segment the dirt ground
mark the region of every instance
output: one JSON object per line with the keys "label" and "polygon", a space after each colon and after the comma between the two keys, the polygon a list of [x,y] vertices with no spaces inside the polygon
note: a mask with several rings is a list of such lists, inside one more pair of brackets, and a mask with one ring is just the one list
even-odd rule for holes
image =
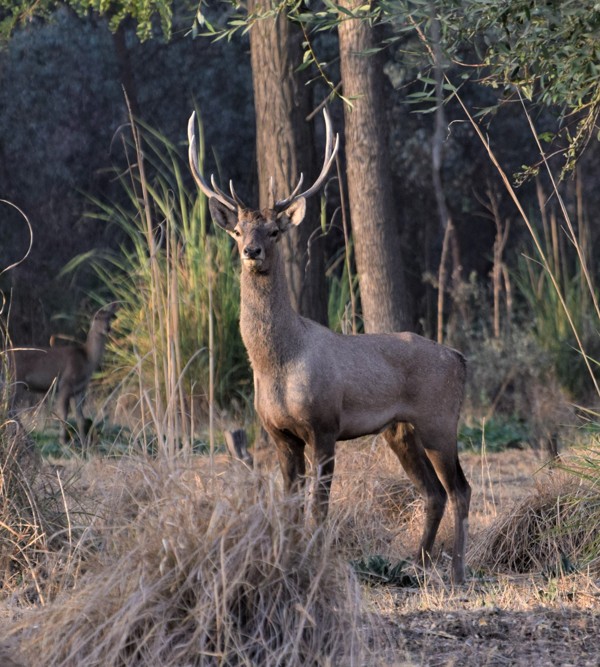
{"label": "dirt ground", "polygon": [[[596,574],[580,572],[558,578],[539,572],[520,574],[484,570],[472,571],[465,586],[451,588],[446,578],[434,571],[420,579],[420,585],[410,588],[378,587],[363,589],[368,608],[378,618],[390,649],[373,646],[373,660],[359,667],[455,667],[472,666],[577,667],[600,666],[600,579]],[[470,541],[475,544],[496,519],[509,513],[514,504],[548,486],[558,473],[547,469],[537,452],[510,450],[487,455],[463,454],[460,461],[473,489],[470,523]],[[359,497],[359,483],[364,478],[366,486],[389,483],[396,475],[397,461],[390,462],[378,445],[357,446],[350,443],[341,445],[338,454],[340,480],[335,491],[339,496]],[[419,534],[421,517],[414,505],[407,510],[417,515],[413,525],[397,527],[398,545],[392,541],[392,553],[406,553]],[[442,525],[442,564],[451,541],[450,525]],[[85,468],[91,476],[101,478],[102,460]],[[0,667],[11,664],[3,653],[0,637]],[[0,621],[9,618],[8,609],[0,603]],[[365,538],[365,523],[360,523],[361,540]]]}
{"label": "dirt ground", "polygon": [[[390,659],[390,665],[421,665],[431,667],[495,666],[554,667],[588,667],[600,665],[600,579],[581,573],[553,579],[538,573],[518,575],[508,573],[473,577],[462,589],[450,590],[435,580],[420,589],[397,589],[374,601],[387,620],[389,632],[398,642],[398,657]],[[498,513],[510,511],[511,505],[547,483],[554,473],[547,471],[537,453],[530,451],[508,451],[483,457],[476,455],[461,455],[463,466],[473,488],[470,540],[474,541]]]}
{"label": "dirt ground", "polygon": [[540,607],[526,611],[515,611],[499,608],[445,612],[425,611],[402,614],[397,622],[399,649],[407,653],[410,660],[403,664],[425,665],[432,667],[492,666],[555,667],[592,667],[600,664],[600,625],[597,612],[570,608],[554,609]]}

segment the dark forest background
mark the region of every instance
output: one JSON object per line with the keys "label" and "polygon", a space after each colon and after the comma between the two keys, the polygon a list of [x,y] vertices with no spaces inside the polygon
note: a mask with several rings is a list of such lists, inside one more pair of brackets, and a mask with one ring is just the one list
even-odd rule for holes
{"label": "dark forest background", "polygon": [[[220,174],[222,183],[232,179],[245,199],[259,203],[253,85],[248,36],[237,32],[219,41],[193,32],[195,7],[175,2],[170,39],[157,27],[151,38],[140,42],[133,19],[123,21],[116,32],[109,30],[108,19],[91,12],[79,14],[64,6],[16,27],[0,52],[0,197],[19,207],[31,222],[34,243],[26,260],[0,277],[12,342],[24,345],[44,344],[55,331],[81,336],[95,298],[104,288],[89,262],[78,261],[74,270],[63,271],[75,258],[119,251],[132,241],[119,224],[96,217],[97,201],[126,206],[127,197],[117,176],[128,169],[129,115],[124,90],[136,120],[164,137],[185,156],[187,150],[186,127],[190,112],[197,107],[204,125],[207,150],[205,172]],[[513,334],[537,329],[531,295],[540,274],[529,233],[459,102],[448,94],[444,107],[443,160],[441,170],[446,202],[455,231],[449,251],[447,292],[442,315],[444,340],[465,350],[474,360],[474,373],[500,365],[497,382],[501,386],[508,372],[500,360],[516,348]],[[395,208],[402,241],[407,294],[412,308],[412,329],[435,339],[438,327],[438,287],[440,259],[444,239],[433,180],[432,157],[436,118],[431,95],[431,64],[427,52],[419,49],[419,34],[406,31],[385,42],[392,28],[384,26],[381,34],[385,48],[378,54],[384,74],[384,128],[393,178],[387,196]],[[447,62],[445,72],[459,88],[462,100],[475,116],[492,150],[511,180],[526,213],[542,237],[551,228],[559,231],[560,263],[566,280],[580,281],[576,257],[562,231],[559,202],[544,172],[520,180],[518,174],[541,160],[523,105],[483,76],[464,81],[464,69]],[[598,172],[600,148],[594,135],[572,170],[565,174],[559,188],[594,275],[598,279]],[[3,204],[0,220],[0,266],[6,267],[23,256],[30,241],[26,225],[16,209]],[[332,188],[326,213],[331,223],[322,241],[327,275],[342,279],[344,240],[338,208],[344,189]],[[557,136],[565,125],[564,104],[529,105],[538,136]],[[328,65],[328,76],[334,83],[339,80],[336,32],[332,30],[315,34],[310,45]],[[315,110],[330,91],[314,67],[307,93]],[[590,397],[590,383],[577,377],[559,379],[570,396]],[[552,146],[550,164],[560,174],[568,144],[562,135]],[[344,136],[344,99],[337,97],[330,106],[335,128]],[[592,311],[586,340],[590,356],[598,358],[598,331]],[[219,6],[211,8],[214,25],[226,26],[231,11]],[[463,64],[477,61],[476,43],[465,43],[460,51]],[[555,363],[542,355],[525,353],[534,366]],[[476,343],[495,341],[492,352],[481,355]],[[196,189],[186,169],[182,174],[189,193]],[[572,348],[568,332],[560,343]],[[314,143],[320,156],[320,134]]]}

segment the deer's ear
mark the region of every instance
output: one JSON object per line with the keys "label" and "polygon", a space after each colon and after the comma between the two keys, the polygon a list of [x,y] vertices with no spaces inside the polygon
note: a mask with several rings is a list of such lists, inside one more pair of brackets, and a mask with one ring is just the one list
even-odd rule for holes
{"label": "deer's ear", "polygon": [[299,197],[283,211],[279,214],[277,219],[281,231],[285,231],[291,225],[297,226],[303,221],[306,211],[306,199],[303,197]]}
{"label": "deer's ear", "polygon": [[237,224],[238,220],[237,217],[237,213],[226,206],[214,197],[209,198],[209,208],[212,219],[216,224],[229,233],[231,233]]}

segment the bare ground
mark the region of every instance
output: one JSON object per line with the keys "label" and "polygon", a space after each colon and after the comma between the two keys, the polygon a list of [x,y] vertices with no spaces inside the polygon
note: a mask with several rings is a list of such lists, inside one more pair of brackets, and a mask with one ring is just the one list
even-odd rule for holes
{"label": "bare ground", "polygon": [[[398,653],[389,659],[389,665],[421,665],[431,667],[495,666],[554,667],[588,667],[600,665],[600,578],[589,573],[578,573],[556,578],[540,572],[523,575],[511,573],[475,572],[465,586],[452,590],[434,575],[419,588],[373,591],[371,602],[387,622],[387,632],[397,643]],[[537,452],[512,450],[483,457],[473,454],[460,457],[473,489],[471,520],[471,541],[475,543],[499,514],[509,512],[514,504],[550,484],[557,473],[547,470]]]}
{"label": "bare ground", "polygon": [[471,665],[540,667],[553,666],[592,667],[600,664],[600,623],[596,612],[566,607],[562,609],[538,607],[527,611],[493,608],[447,612],[425,611],[401,614],[396,621],[396,634],[400,638],[399,649],[409,655],[408,664],[442,667]]}
{"label": "bare ground", "polygon": [[[483,567],[477,568],[463,587],[449,587],[443,572],[451,541],[451,522],[446,520],[440,531],[441,552],[438,559],[440,572],[420,573],[419,585],[411,588],[364,587],[364,595],[368,609],[378,618],[389,648],[373,646],[373,658],[369,665],[388,667],[419,665],[437,667],[522,665],[528,667],[600,665],[600,579],[596,572],[579,572],[564,576],[555,576],[542,571],[522,574]],[[395,462],[377,442],[342,444],[339,449],[337,479],[334,485],[334,507],[356,504],[356,535],[344,536],[350,549],[363,548],[365,554],[381,552],[389,558],[410,553],[419,537],[421,516],[419,504],[403,484]],[[544,467],[543,461],[534,451],[511,451],[484,456],[469,453],[460,457],[473,489],[470,534],[471,543],[475,546],[498,517],[509,515],[513,506],[552,484],[558,474]],[[89,475],[97,484],[105,474],[101,460],[89,465]],[[7,599],[0,606],[0,620],[14,618],[15,610]],[[375,508],[364,507],[367,489],[379,489]],[[0,665],[10,665],[8,653],[3,653],[0,639]],[[397,521],[398,505],[407,506],[401,519]],[[346,528],[354,524],[346,518]]]}

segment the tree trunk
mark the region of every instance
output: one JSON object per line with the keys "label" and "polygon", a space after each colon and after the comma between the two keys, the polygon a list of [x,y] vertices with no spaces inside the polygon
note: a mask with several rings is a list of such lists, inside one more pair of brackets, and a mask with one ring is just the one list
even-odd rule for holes
{"label": "tree trunk", "polygon": [[[257,20],[250,30],[250,43],[256,117],[256,142],[259,184],[260,208],[267,206],[270,180],[273,176],[276,198],[281,199],[289,195],[303,171],[305,186],[314,180],[316,162],[312,127],[306,120],[311,108],[305,74],[294,71],[302,61],[302,33],[298,27],[290,22],[283,12],[276,17]],[[301,314],[323,324],[327,324],[327,300],[324,270],[324,254],[319,232],[319,203],[316,197],[307,202],[307,214],[303,223],[286,234],[283,240],[285,267],[293,308]],[[270,6],[266,0],[249,0],[248,12]]]}
{"label": "tree trunk", "polygon": [[[394,203],[388,150],[387,123],[385,111],[384,76],[380,57],[369,53],[376,43],[372,27],[365,20],[348,19],[341,15],[342,21],[339,26],[339,45],[344,96],[352,101],[352,108],[345,106],[345,131],[348,187],[351,219],[365,330],[371,332],[398,331],[412,328],[412,319],[405,284],[401,242],[401,220]],[[354,0],[340,0],[340,6],[351,9],[356,4]]]}

